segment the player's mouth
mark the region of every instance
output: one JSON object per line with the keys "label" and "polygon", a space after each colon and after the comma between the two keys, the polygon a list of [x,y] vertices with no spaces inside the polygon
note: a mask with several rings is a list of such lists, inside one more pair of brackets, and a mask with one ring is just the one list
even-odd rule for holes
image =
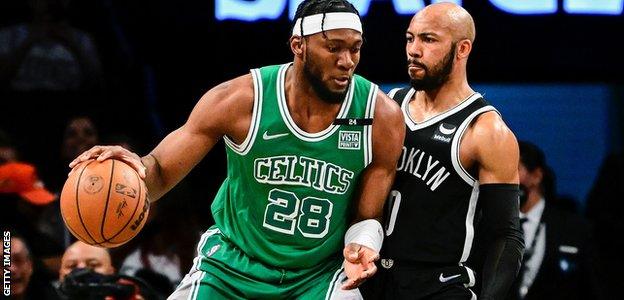
{"label": "player's mouth", "polygon": [[409,64],[408,66],[408,70],[411,72],[415,72],[421,70],[425,70],[424,66],[423,66],[420,64]]}
{"label": "player's mouth", "polygon": [[340,76],[338,77],[334,77],[333,79],[336,84],[341,87],[345,87],[348,86],[350,78],[349,76]]}
{"label": "player's mouth", "polygon": [[411,73],[415,73],[421,70],[426,71],[427,69],[425,65],[414,60],[408,60],[408,71]]}

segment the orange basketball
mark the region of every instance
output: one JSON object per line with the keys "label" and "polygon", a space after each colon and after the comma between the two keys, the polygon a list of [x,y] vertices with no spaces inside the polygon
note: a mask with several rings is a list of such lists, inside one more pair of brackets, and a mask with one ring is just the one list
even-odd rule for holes
{"label": "orange basketball", "polygon": [[74,236],[85,243],[96,246],[110,248],[120,246],[136,236],[145,224],[149,210],[149,202],[146,198],[146,189],[145,184],[136,171],[124,162],[116,159],[108,159],[102,162],[88,160],[77,165],[66,181],[61,194],[60,201],[62,216],[67,227]]}

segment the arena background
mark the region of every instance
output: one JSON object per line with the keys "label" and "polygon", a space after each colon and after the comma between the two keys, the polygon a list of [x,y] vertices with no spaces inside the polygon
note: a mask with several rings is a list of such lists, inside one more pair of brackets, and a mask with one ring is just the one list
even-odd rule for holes
{"label": "arena background", "polygon": [[[59,156],[64,127],[71,116],[86,114],[94,118],[101,136],[125,135],[139,154],[145,154],[168,133],[182,124],[201,95],[218,83],[246,73],[251,68],[291,61],[292,57],[287,45],[292,26],[289,12],[300,0],[229,0],[141,1],[95,0],[91,1],[70,1],[66,17],[71,25],[88,33],[94,40],[102,67],[103,84],[97,89],[74,91],[40,91],[18,92],[1,89],[0,128],[8,133],[20,151],[22,159],[37,165],[44,182],[58,191],[67,169]],[[624,127],[624,65],[621,43],[624,26],[623,0],[464,0],[462,4],[475,18],[477,30],[475,47],[469,60],[468,74],[471,84],[499,109],[519,139],[531,141],[543,148],[558,178],[558,192],[583,207],[601,166],[608,154],[622,151]],[[363,14],[365,43],[357,72],[379,84],[386,90],[407,83],[404,48],[404,32],[414,11],[431,1],[372,0],[355,1]],[[199,229],[212,223],[209,208],[211,200],[225,175],[225,149],[221,142],[183,182],[184,192],[173,193],[174,202],[166,199],[183,214],[192,214]],[[4,0],[0,2],[0,28],[29,20],[28,1]]]}
{"label": "arena background", "polygon": [[[544,149],[559,178],[559,192],[571,196],[582,205],[604,155],[622,147],[622,89],[624,62],[619,44],[624,23],[621,0],[605,1],[528,1],[474,0],[461,3],[474,15],[477,27],[477,39],[469,63],[469,78],[475,87],[497,106],[519,138],[532,141]],[[75,110],[74,103],[78,103],[91,113],[97,114],[103,128],[136,136],[147,152],[166,133],[182,124],[198,98],[215,84],[242,74],[255,67],[286,62],[293,59],[286,44],[291,30],[289,12],[298,1],[243,1],[237,0],[201,1],[100,1],[71,1],[69,13],[70,24],[92,34],[101,57],[106,84],[103,93],[79,97],[71,101],[61,96],[30,101],[28,110],[17,110],[23,114],[38,106],[45,107],[45,112]],[[404,32],[412,13],[423,1],[373,1],[356,1],[364,14],[365,42],[358,72],[385,88],[405,83]],[[219,145],[196,173],[203,173],[198,180],[208,190],[212,190],[224,173],[223,148]],[[23,1],[4,1],[0,7],[0,25],[10,25],[27,19],[29,9]],[[111,108],[121,104],[124,110],[112,117]],[[22,151],[36,160],[34,149]],[[209,203],[210,191],[199,198]],[[57,118],[55,126],[64,124]]]}

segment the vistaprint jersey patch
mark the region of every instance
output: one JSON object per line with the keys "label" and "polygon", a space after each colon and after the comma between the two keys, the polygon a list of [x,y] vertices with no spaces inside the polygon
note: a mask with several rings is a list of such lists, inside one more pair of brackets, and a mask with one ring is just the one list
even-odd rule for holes
{"label": "vistaprint jersey patch", "polygon": [[361,132],[357,131],[339,131],[339,138],[338,147],[339,149],[352,150],[359,150],[361,147]]}

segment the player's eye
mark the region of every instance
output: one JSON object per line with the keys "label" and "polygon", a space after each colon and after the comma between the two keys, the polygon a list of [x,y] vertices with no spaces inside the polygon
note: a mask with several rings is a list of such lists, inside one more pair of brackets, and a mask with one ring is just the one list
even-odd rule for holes
{"label": "player's eye", "polygon": [[411,43],[413,42],[413,38],[410,34],[410,36],[406,36],[406,41],[407,43]]}

